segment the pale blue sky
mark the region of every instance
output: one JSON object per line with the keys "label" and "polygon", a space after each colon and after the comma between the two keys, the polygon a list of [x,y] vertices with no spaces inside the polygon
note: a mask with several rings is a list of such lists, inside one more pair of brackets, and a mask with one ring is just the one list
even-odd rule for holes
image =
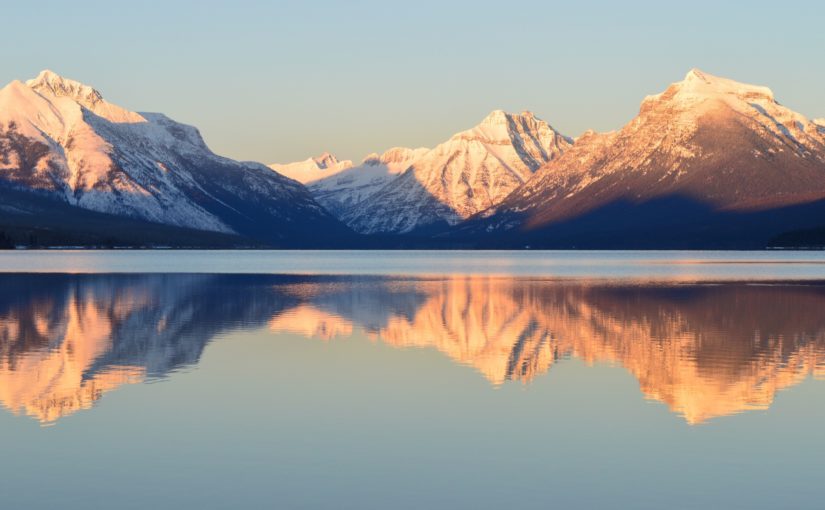
{"label": "pale blue sky", "polygon": [[97,87],[111,101],[137,111],[161,111],[182,122],[197,125],[214,151],[236,158],[268,162],[297,160],[328,150],[352,159],[393,146],[433,146],[457,131],[473,126],[492,109],[531,110],[566,134],[576,136],[586,129],[607,130],[618,128],[634,116],[643,97],[681,79],[691,67],[743,81],[770,86],[783,103],[810,117],[825,117],[825,8],[822,2],[645,2],[365,1],[335,2],[193,1],[72,1],[16,2],[2,7],[4,40],[0,81],[28,79],[44,67]]}

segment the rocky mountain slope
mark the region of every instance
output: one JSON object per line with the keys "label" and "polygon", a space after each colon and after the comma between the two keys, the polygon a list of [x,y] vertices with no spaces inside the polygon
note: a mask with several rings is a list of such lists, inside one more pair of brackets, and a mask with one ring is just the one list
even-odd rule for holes
{"label": "rocky mountain slope", "polygon": [[388,150],[381,155],[371,154],[365,158],[359,166],[349,168],[308,184],[308,189],[315,199],[334,215],[342,219],[359,204],[366,200],[406,170],[429,149],[422,148],[414,149],[397,147]]}
{"label": "rocky mountain slope", "polygon": [[699,247],[703,246],[762,247],[771,236],[783,231],[825,223],[825,128],[778,103],[768,88],[744,84],[692,70],[683,81],[673,84],[663,93],[645,98],[638,116],[618,131],[604,134],[588,133],[578,139],[573,147],[538,170],[532,178],[498,205],[484,211],[457,232],[458,236],[485,236],[492,245],[505,238],[537,246],[578,247]]}
{"label": "rocky mountain slope", "polygon": [[[405,233],[433,226],[454,225],[475,213],[496,204],[530,177],[537,168],[561,155],[571,144],[571,140],[557,132],[545,122],[526,112],[517,115],[495,110],[477,126],[455,135],[432,150],[412,153],[404,162],[412,162],[404,172],[386,182],[377,190],[355,200],[343,201],[344,208],[331,208],[353,229],[364,234],[387,233]],[[386,166],[388,158],[386,153],[380,159]],[[311,186],[317,198],[323,202],[315,187]]]}
{"label": "rocky mountain slope", "polygon": [[[87,210],[108,215],[112,218],[112,232],[124,236],[118,225],[119,219],[229,235],[277,245],[303,244],[322,233],[332,238],[349,235],[349,231],[315,202],[303,186],[273,172],[264,165],[238,162],[211,153],[196,128],[175,122],[162,114],[132,112],[106,101],[96,89],[45,70],[38,77],[25,83],[15,81],[0,90],[0,188],[14,192],[30,192],[33,199],[47,199],[69,221],[72,210]],[[82,213],[68,230],[83,234]]]}

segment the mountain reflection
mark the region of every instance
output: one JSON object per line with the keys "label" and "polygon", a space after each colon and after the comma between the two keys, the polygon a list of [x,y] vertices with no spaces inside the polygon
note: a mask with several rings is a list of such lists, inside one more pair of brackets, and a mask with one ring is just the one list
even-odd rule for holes
{"label": "mountain reflection", "polygon": [[124,384],[165,376],[177,369],[197,363],[206,344],[217,334],[227,329],[263,325],[272,314],[299,302],[293,297],[274,291],[271,284],[249,276],[168,275],[1,275],[0,286],[3,290],[0,300],[0,401],[13,412],[28,414],[47,424],[81,409],[90,408],[104,393]]}
{"label": "mountain reflection", "polygon": [[[386,281],[378,293],[384,295],[367,307],[358,285],[299,285],[307,303],[277,315],[269,324],[272,329],[328,339],[361,327],[373,338],[397,347],[434,347],[459,363],[473,366],[495,385],[509,380],[530,381],[564,357],[579,357],[588,363],[607,362],[622,365],[637,378],[646,397],[663,402],[692,424],[746,410],[768,408],[778,390],[797,384],[810,374],[825,376],[825,287],[798,285],[631,285],[566,283],[536,280],[465,277],[426,281]],[[414,309],[399,306],[403,296],[416,296]]]}
{"label": "mountain reflection", "polygon": [[662,402],[692,424],[751,409],[768,408],[777,391],[797,384],[810,375],[825,376],[825,285],[629,285],[479,277],[412,279],[381,277],[326,277],[210,275],[4,275],[0,279],[0,401],[14,413],[30,415],[46,423],[91,406],[107,392],[122,385],[160,377],[198,362],[206,344],[222,331],[265,327],[327,341],[360,332],[393,346],[435,348],[458,363],[474,367],[493,384],[532,380],[566,357],[578,357],[589,363],[610,362],[624,367],[637,378],[644,395]]}

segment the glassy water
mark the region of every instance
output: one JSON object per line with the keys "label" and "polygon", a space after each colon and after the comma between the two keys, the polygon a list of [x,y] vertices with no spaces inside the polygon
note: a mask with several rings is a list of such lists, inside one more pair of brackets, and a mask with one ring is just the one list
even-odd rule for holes
{"label": "glassy water", "polygon": [[[0,502],[4,508],[495,508],[514,506],[578,508],[820,508],[825,462],[825,272],[819,254],[598,253],[593,255],[484,253],[462,260],[463,254],[389,253],[338,253],[338,258],[305,270],[329,254],[245,252],[233,261],[231,254],[189,253],[193,270],[213,264],[212,273],[145,273],[145,268],[183,263],[182,253],[73,253],[3,254],[0,269],[47,271],[0,274],[0,429]],[[113,271],[126,259],[136,264],[130,273],[94,274],[93,268]],[[86,260],[86,270],[65,273],[72,257]],[[427,271],[424,258],[439,261]]]}
{"label": "glassy water", "polygon": [[719,279],[725,280],[810,279],[825,278],[825,252],[821,251],[482,251],[258,251],[195,251],[181,250],[159,251],[56,250],[0,251],[0,272],[111,273],[218,273],[253,274],[420,275],[539,276],[557,278],[581,278],[689,281]]}

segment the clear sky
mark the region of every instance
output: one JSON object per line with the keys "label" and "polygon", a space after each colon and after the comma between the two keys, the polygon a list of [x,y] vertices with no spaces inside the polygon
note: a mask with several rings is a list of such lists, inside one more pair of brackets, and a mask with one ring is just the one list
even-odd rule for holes
{"label": "clear sky", "polygon": [[567,135],[576,136],[586,129],[607,130],[618,128],[634,116],[643,97],[683,78],[689,68],[772,87],[779,101],[812,118],[825,116],[825,2],[618,1],[604,2],[375,1],[297,2],[259,1],[71,1],[12,2],[2,6],[3,43],[0,82],[29,78],[45,67],[97,87],[108,100],[137,111],[162,111],[174,119],[198,126],[214,151],[236,158],[272,162],[299,160],[328,150],[351,160],[394,146],[433,146],[457,131],[471,127],[493,109],[530,110]]}

